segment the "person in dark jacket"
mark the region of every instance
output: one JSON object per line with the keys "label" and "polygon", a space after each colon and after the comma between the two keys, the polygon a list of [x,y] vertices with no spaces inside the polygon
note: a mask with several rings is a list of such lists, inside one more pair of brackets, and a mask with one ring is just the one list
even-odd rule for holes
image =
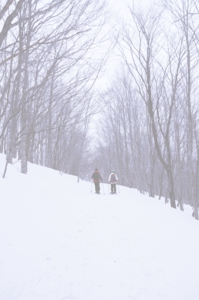
{"label": "person in dark jacket", "polygon": [[91,178],[92,178],[95,185],[95,190],[98,195],[100,192],[100,179],[102,182],[102,178],[97,168],[96,168],[94,173],[92,174]]}

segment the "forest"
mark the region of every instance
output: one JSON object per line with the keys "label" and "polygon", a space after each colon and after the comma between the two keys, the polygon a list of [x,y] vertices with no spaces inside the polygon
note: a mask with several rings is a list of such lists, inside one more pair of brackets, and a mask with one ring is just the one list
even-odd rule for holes
{"label": "forest", "polygon": [[[136,189],[153,197],[157,195],[173,208],[179,207],[183,211],[183,204],[190,204],[193,208],[193,215],[198,221],[199,189],[199,88],[198,82],[199,72],[199,4],[197,0],[160,0],[143,9],[131,1],[126,7],[126,18],[117,18],[110,10],[107,1],[87,0],[1,0],[0,8],[0,152],[6,154],[6,164],[1,176],[6,177],[10,164],[19,159],[21,163],[21,172],[25,175],[28,171],[28,162],[44,166],[88,180],[94,168],[98,166],[104,181],[113,168],[119,177],[119,184]],[[105,75],[108,62],[116,56],[115,74],[104,88],[99,88],[98,82]]]}

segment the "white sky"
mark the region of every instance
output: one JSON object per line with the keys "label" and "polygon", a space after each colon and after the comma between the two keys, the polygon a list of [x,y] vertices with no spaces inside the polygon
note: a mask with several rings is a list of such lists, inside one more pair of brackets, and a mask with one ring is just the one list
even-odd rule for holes
{"label": "white sky", "polygon": [[[122,22],[128,22],[128,15],[129,11],[128,6],[130,6],[133,4],[137,7],[143,10],[147,9],[150,5],[154,3],[160,1],[158,0],[106,0],[107,2],[109,12],[112,13],[112,17],[110,22],[109,23],[110,30],[112,30],[112,34],[116,33],[116,32],[121,24],[122,27]],[[116,48],[115,49],[109,58],[109,59],[104,69],[103,75],[101,75],[101,78],[97,81],[97,85],[96,85],[99,90],[106,90],[109,85],[109,84],[118,72],[121,59],[118,56],[118,52]],[[113,37],[111,37],[110,42],[110,43],[114,43]]]}

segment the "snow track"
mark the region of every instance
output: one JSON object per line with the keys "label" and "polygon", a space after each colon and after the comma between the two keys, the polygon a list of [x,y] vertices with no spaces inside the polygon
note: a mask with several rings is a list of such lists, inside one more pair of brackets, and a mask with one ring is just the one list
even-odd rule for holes
{"label": "snow track", "polygon": [[[139,194],[136,190],[120,187],[120,194],[113,196],[106,194],[100,196],[90,192],[90,183],[83,182],[77,183],[76,178],[68,175],[59,176],[58,172],[30,164],[28,176],[20,175],[17,164],[8,169],[8,175],[5,180],[1,179],[0,222],[0,300],[64,300],[68,299],[89,300],[125,300],[129,299],[138,300],[198,300],[199,258],[199,223],[189,215],[164,205],[163,202]],[[104,183],[104,191],[109,190]]]}

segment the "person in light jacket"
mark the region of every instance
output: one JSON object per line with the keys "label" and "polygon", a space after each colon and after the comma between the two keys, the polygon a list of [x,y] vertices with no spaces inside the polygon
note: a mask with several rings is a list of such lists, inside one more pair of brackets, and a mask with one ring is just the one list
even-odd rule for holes
{"label": "person in light jacket", "polygon": [[110,183],[111,187],[111,194],[115,194],[116,192],[116,186],[118,179],[117,175],[115,173],[113,169],[110,175],[109,174],[108,182]]}

